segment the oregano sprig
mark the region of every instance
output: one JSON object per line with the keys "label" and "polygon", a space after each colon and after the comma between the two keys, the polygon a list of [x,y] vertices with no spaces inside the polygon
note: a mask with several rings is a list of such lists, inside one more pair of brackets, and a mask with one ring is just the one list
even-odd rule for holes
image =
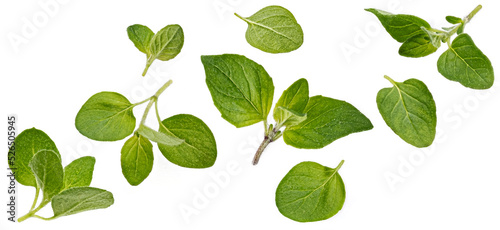
{"label": "oregano sprig", "polygon": [[168,25],[160,30],[156,34],[146,26],[137,24],[128,27],[127,32],[129,39],[133,42],[137,49],[147,55],[146,66],[141,76],[145,76],[151,64],[157,59],[163,61],[167,61],[176,57],[180,52],[183,46],[184,38],[182,27],[178,25]]}
{"label": "oregano sprig", "polygon": [[[78,158],[63,168],[61,161],[61,157],[54,143],[47,134],[40,130],[33,128],[25,130],[19,134],[15,141],[17,147],[13,162],[9,161],[9,166],[14,169],[16,180],[21,184],[34,187],[36,191],[33,203],[28,213],[18,219],[18,222],[22,222],[29,218],[33,217],[45,220],[52,220],[60,217],[74,214],[85,211],[107,208],[115,202],[112,193],[102,189],[89,187],[92,180],[95,162],[95,158],[90,156]],[[54,215],[48,218],[37,215],[37,212],[49,204],[51,204]],[[43,196],[39,203],[40,190]]]}
{"label": "oregano sprig", "polygon": [[322,96],[309,97],[308,83],[306,79],[299,79],[283,92],[274,109],[273,116],[276,122],[274,125],[267,122],[267,117],[271,109],[274,91],[273,81],[263,67],[255,62],[241,55],[231,54],[202,56],[201,60],[204,66],[206,75],[206,83],[209,89],[214,103],[220,112],[223,118],[238,128],[248,126],[256,123],[263,122],[265,131],[264,138],[255,155],[253,165],[257,164],[262,153],[268,145],[283,136],[285,143],[297,148],[312,149],[318,149],[326,146],[336,140],[350,134],[372,129],[373,127],[369,119],[353,106],[346,102]]}
{"label": "oregano sprig", "polygon": [[[75,119],[75,125],[81,134],[91,139],[101,141],[118,141],[132,135],[124,144],[121,150],[121,163],[123,175],[131,185],[138,185],[147,178],[152,169],[154,156],[151,141],[156,142],[161,152],[169,161],[182,167],[195,168],[204,168],[211,167],[215,162],[217,154],[216,143],[212,132],[204,122],[195,116],[187,114],[181,114],[173,116],[162,121],[158,109],[158,98],[173,81],[169,80],[152,96],[140,102],[132,104],[127,98],[117,92],[101,92],[94,95],[82,106]],[[159,127],[158,131],[154,130],[145,124],[149,113],[154,104],[155,112]],[[136,127],[136,120],[132,110],[136,107],[147,102],[140,124]]]}
{"label": "oregano sprig", "polygon": [[[476,89],[488,89],[494,84],[494,74],[492,65],[490,61],[475,44],[470,35],[464,33],[464,28],[481,9],[483,7],[479,4],[472,12],[462,19],[454,16],[447,16],[446,19],[453,26],[440,29],[433,28],[424,20],[416,16],[400,14],[395,15],[388,12],[371,8],[365,10],[376,15],[388,33],[398,42],[403,43],[399,50],[401,56],[417,58],[426,56],[436,52],[442,43],[446,43],[449,47],[440,57],[437,64],[438,70],[444,77],[452,81],[456,81],[469,88]],[[452,38],[456,33],[458,36],[452,40]]]}

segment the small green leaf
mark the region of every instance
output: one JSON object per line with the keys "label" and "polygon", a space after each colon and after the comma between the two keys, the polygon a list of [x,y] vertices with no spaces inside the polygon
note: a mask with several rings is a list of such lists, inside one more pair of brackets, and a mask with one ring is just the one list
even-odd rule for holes
{"label": "small green leaf", "polygon": [[209,89],[215,105],[221,113],[223,118],[238,128],[251,125],[266,120],[272,105],[274,89],[274,86],[271,78],[262,66],[243,56],[232,54],[222,54],[224,55],[202,56],[201,59],[205,69],[206,77],[206,83]]}
{"label": "small green leaf", "polygon": [[276,192],[276,205],[281,213],[288,218],[300,222],[309,222],[325,220],[333,216],[342,209],[346,195],[344,184],[342,179],[338,172],[343,163],[343,160],[337,168],[333,169],[314,162],[303,162],[298,164],[291,169],[281,181],[278,186]]}
{"label": "small green leaf", "polygon": [[322,148],[338,139],[353,133],[369,130],[373,128],[373,126],[368,118],[353,106],[347,102],[321,96],[315,96],[310,98],[304,112],[307,116],[306,120],[295,126],[287,127],[284,132],[284,140],[286,144],[299,148],[310,149],[317,149]]}
{"label": "small green leaf", "polygon": [[103,209],[111,206],[114,202],[113,194],[105,190],[100,189],[91,187],[77,187],[66,190],[55,196],[52,200],[52,208],[55,216],[50,219],[54,219],[62,216],[66,216],[86,211],[98,209]]}
{"label": "small green leaf", "polygon": [[127,28],[127,33],[129,38],[139,50],[149,56],[150,54],[149,46],[154,35],[154,32],[146,26],[137,24],[133,25],[132,25]]}
{"label": "small green leaf", "polygon": [[68,165],[64,169],[64,186],[62,190],[65,190],[74,187],[83,187],[90,186],[92,180],[95,162],[95,158],[88,156],[86,157],[82,157],[73,161]]}
{"label": "small green leaf", "polygon": [[122,172],[124,176],[130,184],[134,186],[138,185],[147,178],[151,171],[153,166],[154,156],[151,142],[146,138],[136,133],[135,135],[134,135],[126,141],[121,150],[121,162]]}
{"label": "small green leaf", "polygon": [[91,139],[101,141],[115,141],[123,139],[131,134],[134,130],[136,123],[136,119],[133,114],[134,105],[129,102],[129,100],[119,93],[111,92],[101,92],[92,96],[81,108],[76,117],[75,123],[76,127],[81,134]]}
{"label": "small green leaf", "polygon": [[215,139],[209,127],[201,120],[193,115],[183,114],[179,114],[166,119],[162,123],[169,131],[164,130],[162,125],[160,127],[160,131],[165,133],[169,132],[181,139],[185,139],[183,143],[177,146],[173,146],[158,144],[159,149],[166,158],[173,163],[183,167],[192,168],[207,168],[212,166],[215,162],[217,155],[217,149]]}
{"label": "small green leaf", "polygon": [[454,24],[458,24],[463,22],[464,21],[460,18],[453,16],[446,16],[446,19],[449,23]]}
{"label": "small green leaf", "polygon": [[[297,115],[300,117],[305,117],[300,115],[302,114],[309,100],[309,93],[308,84],[307,80],[302,78],[293,83],[289,88],[284,91],[282,95],[279,99],[275,106],[273,114],[275,121],[279,124],[284,124],[289,117],[293,114]],[[292,124],[287,124],[283,126],[291,125]],[[279,108],[281,107],[285,109],[285,110]]]}
{"label": "small green leaf", "polygon": [[280,106],[274,109],[274,111],[279,114],[280,121],[279,124],[283,125],[281,126],[289,127],[294,126],[299,124],[307,119],[307,115],[306,114],[298,113],[294,111],[281,106]]}
{"label": "small green leaf", "polygon": [[184,142],[184,140],[180,139],[177,137],[169,133],[165,133],[159,132],[148,127],[144,125],[140,125],[137,131],[140,135],[146,138],[159,144],[166,145],[175,146],[180,144]]}
{"label": "small green leaf", "polygon": [[429,55],[437,51],[438,48],[432,43],[428,35],[424,34],[420,34],[410,38],[403,43],[399,50],[399,54],[402,56],[415,58],[422,57]]}
{"label": "small green leaf", "polygon": [[377,95],[377,104],[379,111],[387,125],[399,136],[408,143],[417,147],[426,147],[432,144],[436,133],[436,122],[437,124],[436,107],[432,95],[424,83],[416,79],[411,79],[407,80],[402,83],[396,82],[386,76],[387,79],[393,84],[393,88],[385,88],[379,91]]}
{"label": "small green leaf", "polygon": [[51,150],[39,150],[33,157],[29,165],[36,179],[38,187],[42,190],[43,194],[43,201],[49,201],[56,195],[60,192],[63,187],[63,177],[64,173],[63,169],[59,155],[55,152]]}
{"label": "small green leaf", "polygon": [[471,37],[467,34],[461,34],[455,38],[448,50],[443,53],[440,57],[437,64],[439,72],[445,77],[450,80],[459,82],[466,87],[476,89],[488,89],[494,84],[494,74],[492,65],[490,61],[474,43]]}
{"label": "small green leaf", "polygon": [[401,43],[416,35],[425,34],[420,27],[431,28],[429,24],[424,20],[418,17],[410,15],[398,14],[394,14],[384,11],[371,8],[365,10],[374,14],[380,21],[388,33],[396,40]]}
{"label": "small green leaf", "polygon": [[183,46],[184,42],[184,36],[183,31],[181,26],[174,24],[176,25],[169,25],[165,27],[158,32],[152,37],[149,49],[150,53],[147,60],[146,67],[142,75],[144,76],[152,63],[157,59],[163,61],[167,61],[176,57],[180,52]]}
{"label": "small green leaf", "polygon": [[242,17],[235,13],[236,16],[248,23],[248,28],[246,32],[246,39],[249,44],[265,52],[272,53],[284,53],[293,51],[299,48],[303,42],[303,33],[302,29],[291,12],[280,6],[269,6],[260,10],[253,15],[247,18]]}
{"label": "small green leaf", "polygon": [[[9,166],[14,169],[16,180],[21,184],[27,186],[31,186],[35,187],[37,186],[35,177],[29,165],[30,162],[35,154],[41,150],[53,150],[60,159],[60,156],[57,148],[54,142],[50,138],[47,134],[40,130],[33,128],[25,130],[18,135],[15,140],[15,160],[13,163],[9,161]],[[10,152],[9,157],[10,159]]]}

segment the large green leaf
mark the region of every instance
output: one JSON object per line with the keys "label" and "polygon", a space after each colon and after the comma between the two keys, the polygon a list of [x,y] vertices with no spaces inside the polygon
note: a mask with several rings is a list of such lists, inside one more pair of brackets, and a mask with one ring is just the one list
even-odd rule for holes
{"label": "large green leaf", "polygon": [[281,213],[285,216],[293,220],[300,222],[308,222],[324,220],[333,216],[342,209],[346,195],[344,184],[338,172],[343,162],[335,169],[323,166],[314,162],[302,162],[291,169],[281,181],[276,190],[276,205]]}
{"label": "large green leaf", "polygon": [[215,105],[221,113],[223,118],[237,127],[242,127],[254,124],[261,121],[266,120],[272,105],[274,89],[274,86],[271,78],[262,66],[243,56],[232,54],[222,54],[224,55],[202,56],[201,59],[205,69],[206,77],[206,83],[210,91]]}
{"label": "large green leaf", "polygon": [[185,141],[179,145],[174,146],[168,145],[158,144],[159,149],[166,158],[173,163],[183,167],[194,168],[204,168],[211,167],[215,162],[217,155],[216,141],[209,127],[201,120],[193,115],[183,114],[179,114],[166,119],[162,123],[168,130],[166,130],[160,125],[160,132],[170,133]]}
{"label": "large green leaf", "polygon": [[246,32],[246,39],[249,44],[265,52],[272,53],[283,53],[290,52],[299,48],[303,42],[303,33],[302,29],[291,12],[280,6],[269,6],[260,10],[253,15],[247,18],[242,17],[237,14],[235,15],[248,23],[248,28]]}
{"label": "large green leaf", "polygon": [[64,168],[64,186],[62,190],[65,190],[74,187],[83,187],[90,186],[92,179],[93,175],[94,167],[96,161],[94,157],[86,156],[75,160],[69,164]]}
{"label": "large green leaf", "polygon": [[376,9],[370,8],[365,10],[374,14],[380,21],[388,33],[396,40],[401,43],[404,42],[410,38],[422,34],[426,34],[420,27],[430,28],[430,25],[424,20],[418,17],[410,15],[398,14],[394,14],[384,11]]}
{"label": "large green leaf", "polygon": [[133,25],[132,25],[127,28],[127,33],[129,38],[139,50],[149,56],[150,54],[149,46],[154,35],[154,32],[146,26],[137,24]]}
{"label": "large green leaf", "polygon": [[76,187],[64,191],[54,197],[51,204],[54,214],[53,218],[57,218],[62,216],[66,216],[86,211],[106,208],[110,206],[114,203],[114,199],[112,193],[105,190],[100,189],[91,187]]}
{"label": "large green leaf", "polygon": [[123,146],[121,152],[121,162],[122,172],[124,176],[130,184],[135,186],[139,184],[146,179],[152,170],[154,160],[154,156],[151,142],[146,138],[137,133],[127,140]]}
{"label": "large green leaf", "polygon": [[295,126],[287,127],[284,132],[284,140],[286,144],[293,146],[297,148],[314,149],[321,148],[329,144],[338,139],[353,133],[369,130],[374,128],[369,119],[353,106],[347,102],[321,96],[315,96],[310,98],[304,112],[307,116],[306,120]]}
{"label": "large green leaf", "polygon": [[384,120],[389,127],[406,142],[417,147],[426,147],[432,144],[436,133],[436,122],[437,124],[436,107],[432,95],[424,83],[416,79],[411,79],[407,80],[402,83],[396,82],[388,77],[385,77],[393,84],[393,88],[385,88],[379,91],[377,98],[377,106]]}
{"label": "large green leaf", "polygon": [[51,150],[39,150],[33,157],[29,165],[36,179],[37,184],[43,193],[43,201],[48,202],[56,195],[60,192],[63,187],[63,177],[64,173],[60,158],[57,153]]}
{"label": "large green leaf", "polygon": [[467,34],[461,34],[455,38],[448,50],[441,55],[437,64],[439,72],[449,80],[456,81],[467,87],[475,89],[488,89],[494,84],[494,73],[492,65],[490,61],[474,43],[471,37]]}
{"label": "large green leaf", "polygon": [[434,46],[432,42],[427,34],[420,34],[410,38],[403,43],[399,50],[399,54],[402,56],[415,58],[422,57],[429,55],[437,51],[438,47]]}
{"label": "large green leaf", "polygon": [[285,126],[295,125],[301,122],[306,116],[303,112],[309,100],[309,93],[308,84],[307,80],[302,78],[293,83],[289,88],[284,91],[282,95],[279,99],[275,106],[273,114],[275,120],[278,124],[282,124]]}
{"label": "large green leaf", "polygon": [[111,92],[101,92],[92,96],[82,107],[76,116],[75,125],[79,132],[90,139],[101,141],[115,141],[123,139],[132,133],[136,124],[136,119],[133,114],[134,105],[129,102],[129,100],[119,93]]}
{"label": "large green leaf", "polygon": [[13,162],[9,161],[9,167],[13,168],[15,173],[15,177],[18,182],[26,186],[31,186],[35,187],[37,186],[35,177],[29,165],[30,162],[35,154],[41,150],[53,150],[60,159],[60,156],[57,148],[54,142],[50,138],[47,134],[40,130],[33,128],[25,130],[18,135],[15,140],[15,161]]}

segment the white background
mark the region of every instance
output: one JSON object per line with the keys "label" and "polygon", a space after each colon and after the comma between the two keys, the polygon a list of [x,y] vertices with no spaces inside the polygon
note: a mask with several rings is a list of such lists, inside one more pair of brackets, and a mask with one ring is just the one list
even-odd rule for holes
{"label": "white background", "polygon": [[[500,229],[500,169],[499,165],[500,95],[498,81],[491,89],[483,91],[472,90],[444,78],[437,71],[436,62],[446,45],[433,55],[418,59],[405,58],[398,55],[399,44],[386,33],[374,15],[362,9],[373,7],[399,13],[415,14],[425,19],[435,28],[447,25],[445,15],[466,16],[477,4],[483,4],[483,8],[465,29],[497,68],[500,61],[497,28],[499,1],[408,1],[398,0],[324,1],[203,0],[193,1],[60,1],[49,13],[41,6],[50,0],[33,1],[1,1],[0,6],[0,19],[2,127],[6,131],[7,114],[18,114],[18,130],[35,127],[44,131],[54,140],[62,155],[64,165],[81,156],[91,155],[97,158],[92,186],[112,191],[116,202],[110,208],[82,213],[48,222],[32,218],[22,223],[9,223],[5,212],[1,211],[0,229],[103,229],[107,227],[118,229],[267,229],[271,228],[294,229]],[[348,101],[372,120],[375,129],[341,139],[320,150],[301,150],[288,146],[281,140],[270,145],[264,153],[258,166],[252,166],[250,159],[263,137],[262,124],[238,129],[223,120],[215,107],[205,83],[205,75],[199,55],[241,53],[265,67],[275,83],[275,103],[284,89],[301,77],[308,78],[311,96],[321,95]],[[79,134],[74,125],[74,119],[81,106],[92,95],[101,91],[117,91],[136,103],[151,95],[168,79],[175,81],[159,99],[160,111],[163,118],[184,112],[200,117],[211,128],[217,141],[218,157],[214,167],[200,170],[181,168],[167,161],[155,147],[155,163],[150,176],[137,187],[130,186],[121,174],[120,150],[125,140],[109,143],[92,141]],[[346,162],[340,171],[346,186],[347,196],[344,207],[334,218],[314,223],[297,223],[280,214],[274,203],[274,192],[281,178],[295,165],[303,161],[314,161],[334,168],[343,158]],[[438,110],[438,136],[430,148],[418,149],[404,142],[389,129],[378,112],[375,100],[378,89],[392,86],[383,77],[385,73],[397,81],[415,77],[425,82],[433,94]],[[285,54],[268,54],[252,47],[245,40],[246,23],[233,16],[233,11],[247,17],[267,5],[281,5],[292,12],[304,30],[304,44],[298,50]],[[169,24],[180,24],[184,29],[185,43],[180,55],[168,62],[155,61],[146,77],[141,77],[146,59],[127,38],[126,27],[136,23],[147,25],[155,32]],[[19,215],[28,211],[34,195],[33,187],[19,186]],[[0,176],[1,210],[6,210],[8,180]],[[23,35],[23,27],[33,22],[36,30]],[[14,36],[25,37],[22,44],[14,45],[10,40]],[[214,177],[228,175],[224,183],[218,184]],[[134,109],[137,118],[141,117],[144,107]],[[40,215],[53,216],[49,206]],[[196,213],[189,215],[181,214],[188,207]],[[152,115],[147,123],[156,129]],[[398,180],[387,181],[389,175]],[[345,53],[346,46],[352,53]]]}

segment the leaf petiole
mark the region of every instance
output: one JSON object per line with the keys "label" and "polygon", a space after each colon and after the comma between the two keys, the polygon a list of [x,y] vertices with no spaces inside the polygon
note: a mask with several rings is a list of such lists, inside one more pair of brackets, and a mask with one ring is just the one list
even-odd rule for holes
{"label": "leaf petiole", "polygon": [[37,212],[48,204],[50,201],[45,200],[40,203],[40,204],[36,209],[32,210],[25,215],[19,218],[18,217],[18,222],[22,222],[27,219],[31,217],[34,217]]}
{"label": "leaf petiole", "polygon": [[40,190],[37,186],[36,188],[36,192],[34,200],[32,205],[30,209],[30,211],[33,211],[33,208],[34,210],[37,203],[40,191]]}
{"label": "leaf petiole", "polygon": [[[151,108],[153,105],[153,103],[156,103],[160,95],[171,85],[173,81],[171,80],[169,80],[151,97],[147,99],[144,101],[137,103],[140,104],[144,103],[148,101],[149,101],[142,118],[141,121],[140,125],[144,125],[147,117]],[[158,112],[158,111],[155,112],[157,112],[158,119],[159,119]],[[160,125],[161,123],[160,119],[159,121]],[[156,109],[157,110],[157,106],[156,105]]]}

